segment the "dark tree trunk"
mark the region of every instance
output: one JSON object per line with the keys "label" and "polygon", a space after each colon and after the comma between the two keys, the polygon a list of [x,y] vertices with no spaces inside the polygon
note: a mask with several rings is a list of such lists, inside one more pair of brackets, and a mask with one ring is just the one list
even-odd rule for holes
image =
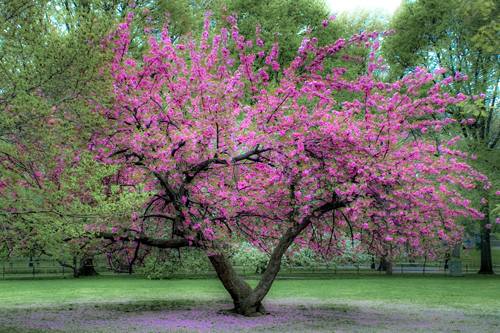
{"label": "dark tree trunk", "polygon": [[[494,274],[493,269],[491,253],[490,234],[490,229],[486,228],[486,225],[490,223],[489,210],[489,200],[487,200],[485,204],[482,205],[481,212],[485,215],[481,224],[481,265],[478,274]],[[487,198],[487,194],[485,197]]]}
{"label": "dark tree trunk", "polygon": [[61,261],[57,261],[59,262],[61,266],[71,268],[73,271],[73,276],[74,278],[78,278],[81,276],[90,276],[99,275],[94,269],[93,263],[93,259],[91,258],[85,259],[80,261],[80,266],[77,265],[77,256],[73,257],[73,265],[71,265]]}
{"label": "dark tree trunk", "polygon": [[72,268],[74,272],[73,277],[75,278],[79,278],[80,275],[78,266],[77,265],[77,257],[75,257],[77,256],[73,257],[73,265],[70,267]]}
{"label": "dark tree trunk", "polygon": [[385,257],[381,257],[380,259],[380,263],[378,269],[378,271],[388,271],[388,262]]}
{"label": "dark tree trunk", "polygon": [[93,259],[91,258],[87,258],[89,259],[84,259],[81,263],[80,267],[78,269],[79,276],[91,276],[100,275],[94,270]]}
{"label": "dark tree trunk", "polygon": [[386,274],[384,275],[388,276],[392,276],[393,272],[393,268],[392,263],[393,262],[387,261],[387,267]]}
{"label": "dark tree trunk", "polygon": [[493,269],[491,253],[490,236],[490,229],[487,229],[483,224],[481,232],[481,263],[480,268],[478,274],[494,274]]}

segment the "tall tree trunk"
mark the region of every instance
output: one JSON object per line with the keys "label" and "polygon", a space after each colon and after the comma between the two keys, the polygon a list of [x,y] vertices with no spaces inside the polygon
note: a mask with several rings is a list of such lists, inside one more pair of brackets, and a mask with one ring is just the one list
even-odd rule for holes
{"label": "tall tree trunk", "polygon": [[386,260],[387,266],[386,274],[384,275],[388,276],[392,276],[393,272],[393,269],[392,262],[388,260]]}
{"label": "tall tree trunk", "polygon": [[493,269],[491,253],[490,234],[490,229],[486,228],[486,225],[490,223],[489,212],[489,200],[487,200],[485,204],[482,205],[481,212],[485,215],[481,223],[481,265],[478,274],[494,274]]}
{"label": "tall tree trunk", "polygon": [[78,265],[77,264],[77,258],[75,255],[73,258],[73,266],[71,266],[74,272],[73,277],[75,278],[79,278],[80,274]]}
{"label": "tall tree trunk", "polygon": [[481,232],[481,265],[478,274],[494,274],[493,269],[491,253],[490,236],[490,229],[486,228],[485,224],[483,224]]}
{"label": "tall tree trunk", "polygon": [[380,271],[387,271],[388,269],[388,262],[385,257],[381,257],[380,260],[379,266],[377,270]]}

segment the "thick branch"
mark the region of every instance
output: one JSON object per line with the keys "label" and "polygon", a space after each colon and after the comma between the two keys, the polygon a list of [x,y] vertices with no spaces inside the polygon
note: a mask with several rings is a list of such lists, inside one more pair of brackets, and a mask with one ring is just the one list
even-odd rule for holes
{"label": "thick branch", "polygon": [[[225,164],[225,165],[229,164],[227,160],[223,159],[215,158],[211,158],[213,159],[208,159],[196,165],[190,169],[184,172],[185,176],[186,176],[185,183],[190,183],[195,177],[198,173],[207,168],[212,164]],[[256,155],[271,150],[270,148],[266,149],[258,149],[258,144],[257,147],[246,153],[233,157],[232,160],[234,162],[238,162],[244,160],[248,160],[257,161],[254,159],[250,159],[251,156]]]}
{"label": "thick branch", "polygon": [[157,239],[146,236],[136,235],[120,235],[112,233],[97,233],[96,237],[115,241],[116,240],[124,242],[125,241],[135,241],[140,243],[146,245],[159,248],[177,248],[195,246],[196,240],[190,241],[187,239]]}

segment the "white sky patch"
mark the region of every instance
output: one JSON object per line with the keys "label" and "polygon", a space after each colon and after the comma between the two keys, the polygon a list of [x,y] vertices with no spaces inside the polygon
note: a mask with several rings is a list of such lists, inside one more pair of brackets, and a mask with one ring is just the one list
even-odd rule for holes
{"label": "white sky patch", "polygon": [[382,8],[387,10],[388,12],[393,13],[398,6],[400,5],[402,0],[326,0],[333,12],[339,13],[346,10],[353,9],[357,7],[378,8]]}

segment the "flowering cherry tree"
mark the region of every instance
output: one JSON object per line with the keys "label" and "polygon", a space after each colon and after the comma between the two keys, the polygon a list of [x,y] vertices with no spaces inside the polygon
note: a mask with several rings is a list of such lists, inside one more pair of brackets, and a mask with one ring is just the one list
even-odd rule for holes
{"label": "flowering cherry tree", "polygon": [[[453,149],[453,141],[441,143],[423,141],[419,132],[439,131],[454,120],[428,120],[428,114],[443,113],[445,106],[466,97],[443,97],[439,91],[452,80],[433,83],[434,75],[423,68],[395,83],[376,82],[374,76],[384,70],[381,60],[372,57],[365,74],[352,81],[343,80],[343,68],[325,71],[329,57],[342,57],[349,66],[348,50],[352,47],[378,48],[377,32],[362,34],[321,47],[316,39],[305,38],[294,61],[287,68],[280,68],[275,60],[279,51],[277,44],[269,53],[252,54],[246,51],[255,43],[261,45],[258,33],[254,42],[239,35],[236,20],[228,16],[229,29],[222,29],[219,35],[210,36],[208,14],[202,38],[190,36],[176,43],[171,42],[166,26],[160,35],[149,38],[150,50],[139,63],[127,56],[132,14],[108,37],[116,56],[106,68],[114,88],[109,102],[95,103],[95,110],[106,117],[110,126],[94,137],[91,147],[100,161],[119,166],[119,178],[131,192],[140,190],[151,193],[150,198],[132,218],[108,228],[94,224],[87,226],[97,237],[163,248],[197,247],[206,252],[220,279],[234,301],[235,312],[248,316],[266,313],[262,303],[280,268],[283,255],[293,242],[309,247],[326,258],[335,257],[351,244],[346,239],[356,240],[356,249],[390,258],[404,250],[432,258],[462,237],[462,228],[453,221],[459,216],[481,217],[461,196],[459,190],[473,188],[476,181],[486,180],[461,161],[463,154]],[[253,289],[235,272],[225,253],[225,246],[236,236],[243,237],[270,254],[269,263],[257,287]],[[269,72],[281,73],[279,84],[269,81]],[[347,94],[353,98],[344,101],[335,98]],[[263,59],[263,68],[257,65]]]}

